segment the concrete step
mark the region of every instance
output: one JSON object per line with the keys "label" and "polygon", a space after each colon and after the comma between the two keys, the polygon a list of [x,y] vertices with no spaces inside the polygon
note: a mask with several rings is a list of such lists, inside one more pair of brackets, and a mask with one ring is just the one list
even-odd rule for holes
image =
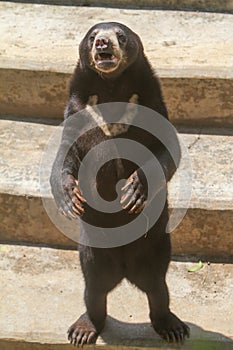
{"label": "concrete step", "polygon": [[[66,251],[53,249],[7,245],[0,245],[1,290],[0,343],[1,350],[63,350],[72,348],[68,343],[66,337],[67,329],[85,309],[83,301],[84,284],[76,251]],[[191,336],[181,348],[185,350],[195,349],[200,350],[231,350],[233,342],[233,301],[232,297],[233,277],[233,264],[222,264],[204,263],[204,268],[195,273],[188,272],[188,268],[197,263],[191,262],[176,262],[172,261],[167,277],[170,292],[171,308],[183,321],[187,322],[191,329]],[[108,297],[108,316],[105,328],[97,342],[98,347],[90,347],[90,350],[100,348],[125,350],[154,349],[169,349],[179,348],[162,342],[150,326],[146,296],[125,280]]]}
{"label": "concrete step", "polygon": [[[185,212],[188,207],[186,215],[180,225],[172,232],[173,254],[178,255],[194,254],[198,256],[231,257],[233,250],[233,192],[232,179],[233,137],[228,135],[208,135],[209,131],[200,129],[198,134],[180,134],[180,140],[187,146],[188,154],[183,153],[184,160],[169,186],[170,208]],[[1,132],[0,145],[2,158],[0,172],[0,205],[1,209],[0,232],[0,242],[22,242],[34,244],[52,245],[75,249],[76,245],[70,238],[74,239],[73,235],[64,236],[50,220],[45,211],[41,198],[39,175],[42,156],[44,160],[48,158],[48,164],[43,165],[43,169],[49,167],[52,161],[59,141],[57,141],[55,149],[50,149],[48,154],[43,152],[51,136],[56,132],[61,133],[61,128],[50,125],[4,120],[0,120],[0,127]],[[42,192],[45,198],[53,198],[49,192]],[[186,200],[192,190],[190,202]],[[190,164],[185,162],[189,156]]]}
{"label": "concrete step", "polygon": [[34,1],[30,0],[9,0],[16,2],[38,3],[56,5],[86,6],[104,6],[108,7],[131,8],[151,8],[175,10],[195,10],[208,11],[233,12],[233,2],[230,0],[204,0],[200,1],[192,0],[81,0],[38,0]]}
{"label": "concrete step", "polygon": [[1,18],[0,73],[0,115],[10,115],[22,117],[30,117],[57,118],[61,120],[67,99],[67,83],[77,61],[77,46],[89,27],[100,21],[116,20],[129,26],[141,36],[147,55],[161,78],[165,98],[172,121],[177,124],[200,125],[220,125],[233,126],[232,102],[233,78],[232,34],[233,30],[232,14],[203,13],[182,11],[166,11],[92,7],[52,6],[47,5],[0,2]]}

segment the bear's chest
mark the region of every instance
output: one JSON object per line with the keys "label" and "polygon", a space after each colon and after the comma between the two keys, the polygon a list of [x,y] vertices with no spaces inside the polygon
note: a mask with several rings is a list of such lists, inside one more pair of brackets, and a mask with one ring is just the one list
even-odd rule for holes
{"label": "bear's chest", "polygon": [[93,84],[89,91],[90,95],[96,95],[98,99],[98,104],[116,102],[129,102],[129,101],[133,94],[137,94],[137,87],[136,87],[134,82],[130,80],[125,81],[124,79],[124,81],[120,81],[112,83],[108,82],[104,81],[93,82]]}

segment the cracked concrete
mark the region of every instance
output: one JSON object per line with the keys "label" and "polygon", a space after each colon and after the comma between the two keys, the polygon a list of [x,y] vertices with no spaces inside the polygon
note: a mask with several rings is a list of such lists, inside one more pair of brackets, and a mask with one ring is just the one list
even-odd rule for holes
{"label": "cracked concrete", "polygon": [[196,135],[196,139],[191,143],[186,147],[189,149],[189,150],[196,145],[197,142],[201,139],[200,134],[197,136]]}

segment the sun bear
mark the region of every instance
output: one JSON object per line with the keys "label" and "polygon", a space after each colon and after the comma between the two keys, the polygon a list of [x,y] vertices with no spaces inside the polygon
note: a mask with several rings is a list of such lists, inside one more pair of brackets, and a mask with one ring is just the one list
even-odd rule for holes
{"label": "sun bear", "polygon": [[[142,106],[157,113],[168,120],[167,110],[163,100],[160,83],[144,53],[143,45],[138,35],[126,26],[115,22],[95,24],[86,34],[79,47],[79,60],[70,82],[70,98],[65,110],[65,122],[69,121],[72,116],[77,115],[74,120],[81,121],[77,128],[84,130],[71,146],[68,152],[65,151],[69,137],[73,135],[76,128],[65,124],[61,143],[54,162],[50,179],[52,191],[57,206],[62,214],[73,220],[79,218],[84,234],[88,236],[88,224],[103,229],[108,235],[108,228],[117,228],[130,223],[142,213],[148,202],[148,183],[142,166],[138,166],[135,162],[117,155],[118,148],[113,145],[114,158],[99,166],[104,155],[111,151],[103,141],[116,141],[119,137],[124,140],[128,139],[144,145],[155,156],[161,167],[166,182],[161,181],[166,190],[166,185],[173,175],[177,167],[171,155],[162,142],[148,131],[138,127],[128,121],[133,119],[137,113],[137,107]],[[170,236],[166,231],[168,220],[168,207],[166,198],[164,206],[158,219],[146,233],[127,244],[104,248],[83,244],[79,245],[81,267],[85,281],[85,298],[86,312],[68,329],[68,338],[73,345],[93,344],[103,329],[107,313],[106,308],[107,294],[125,278],[147,294],[150,312],[149,316],[154,330],[164,339],[169,342],[180,342],[189,336],[189,327],[169,310],[169,294],[165,279],[171,256]],[[121,210],[113,213],[98,211],[98,200],[94,201],[97,207],[93,208],[88,202],[85,193],[89,189],[91,193],[93,186],[97,188],[101,198],[110,203],[120,196],[119,203]],[[79,178],[79,170],[86,154],[96,146],[100,146],[83,178]],[[156,191],[161,184],[151,169],[153,181],[151,190],[155,195],[150,204],[156,208],[160,199]],[[94,122],[95,127],[85,130],[89,115]],[[152,159],[148,156],[144,161],[146,169],[150,171]],[[111,113],[122,122],[113,123],[108,117]],[[99,168],[94,184],[91,175],[92,170]],[[178,141],[173,134],[175,147],[179,147]],[[100,113],[95,113],[95,106],[99,106]],[[123,181],[121,187],[117,189],[118,181]],[[121,103],[118,108],[114,111],[116,103]],[[138,118],[143,118],[143,113],[139,113]]]}

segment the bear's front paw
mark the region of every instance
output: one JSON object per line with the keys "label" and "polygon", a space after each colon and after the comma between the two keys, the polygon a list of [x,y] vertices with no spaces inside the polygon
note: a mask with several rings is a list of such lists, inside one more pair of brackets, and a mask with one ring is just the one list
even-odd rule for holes
{"label": "bear's front paw", "polygon": [[122,189],[123,194],[122,195],[121,200],[120,202],[123,208],[123,209],[127,210],[130,214],[134,213],[136,214],[140,213],[143,209],[144,208],[147,196],[145,187],[140,178],[137,171],[135,171],[127,180],[125,185]]}
{"label": "bear's front paw", "polygon": [[78,181],[71,175],[67,175],[63,180],[62,186],[63,188],[63,199],[60,201],[59,206],[59,210],[62,214],[71,219],[77,218],[77,216],[81,216],[82,215],[84,211],[84,207],[83,206],[86,201],[82,195],[79,188]]}

